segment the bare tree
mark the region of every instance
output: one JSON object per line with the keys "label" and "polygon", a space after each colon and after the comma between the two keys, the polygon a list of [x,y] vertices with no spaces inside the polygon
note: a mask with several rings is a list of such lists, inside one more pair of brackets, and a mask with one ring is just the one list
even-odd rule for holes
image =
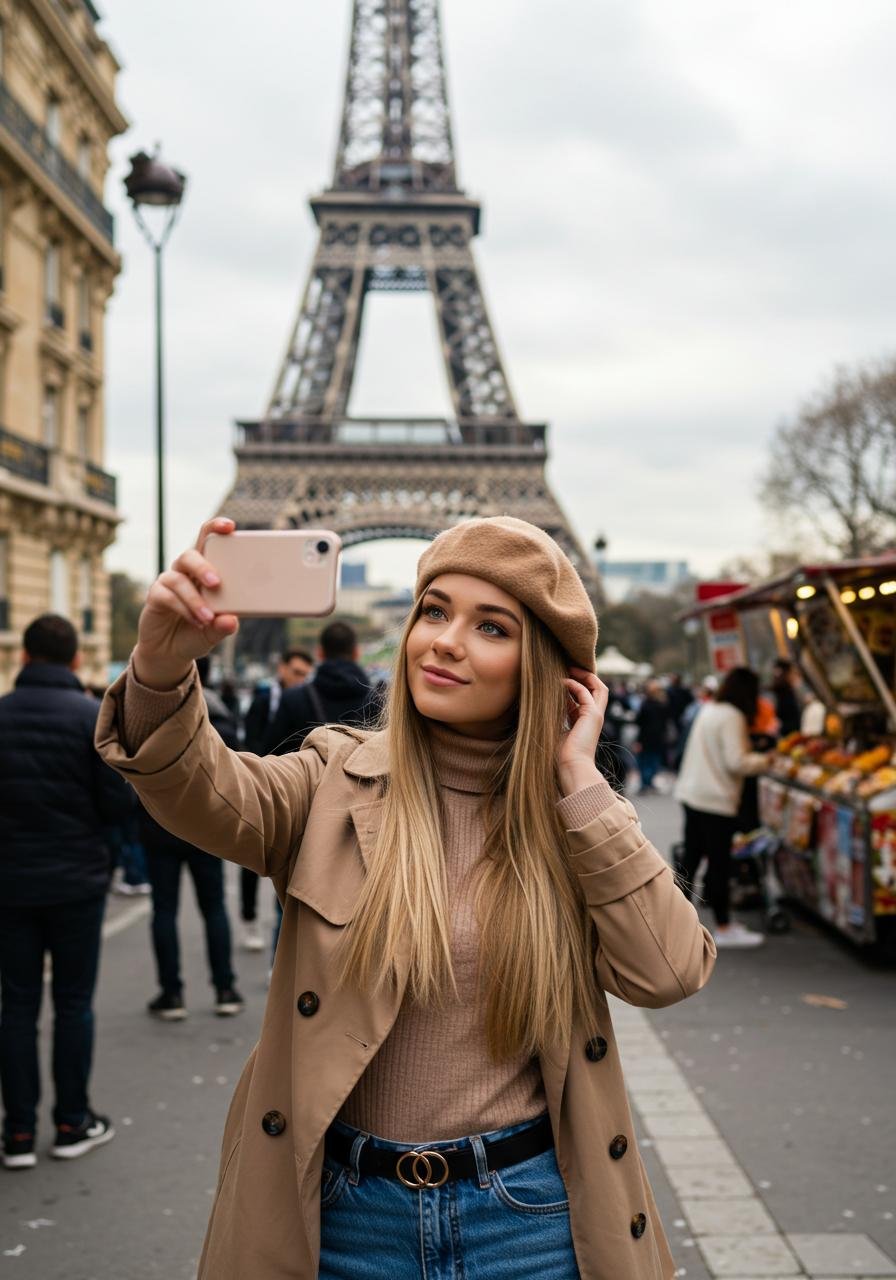
{"label": "bare tree", "polygon": [[837,371],[828,387],[802,407],[793,421],[780,424],[773,437],[769,464],[761,483],[760,497],[764,507],[779,523],[793,529],[809,523],[827,546],[845,556],[854,557],[873,553],[896,541],[896,360],[876,366]]}

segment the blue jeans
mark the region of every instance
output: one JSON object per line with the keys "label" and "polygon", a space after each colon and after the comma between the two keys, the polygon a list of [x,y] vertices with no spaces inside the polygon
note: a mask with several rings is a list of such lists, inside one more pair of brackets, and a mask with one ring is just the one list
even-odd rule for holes
{"label": "blue jeans", "polygon": [[[333,1126],[354,1138],[350,1168],[325,1156],[322,1186],[320,1280],[515,1280],[523,1274],[545,1280],[580,1280],[571,1236],[567,1192],[552,1149],[499,1171],[488,1172],[483,1138],[497,1140],[531,1126],[533,1122],[454,1141],[425,1144],[398,1144],[367,1135],[336,1121]],[[393,1178],[360,1174],[358,1167],[359,1154],[367,1142],[397,1154],[407,1150],[470,1147],[475,1151],[479,1177],[448,1182],[435,1189],[410,1190]]]}
{"label": "blue jeans", "polygon": [[105,895],[85,900],[45,906],[0,906],[0,1076],[5,1114],[4,1133],[35,1133],[40,1089],[37,1031],[43,991],[44,955],[48,952],[52,958],[52,995],[55,1019],[53,1037],[52,1068],[55,1090],[54,1123],[81,1126],[88,1112],[88,1084],[94,1044],[93,996],[97,978]]}
{"label": "blue jeans", "polygon": [[231,933],[225,905],[223,863],[217,858],[164,833],[147,843],[147,863],[152,892],[153,913],[151,931],[160,988],[167,994],[180,996],[183,990],[177,922],[182,867],[186,863],[193,881],[197,903],[204,921],[207,954],[212,983],[217,990],[225,990],[233,986],[235,978],[231,965]]}
{"label": "blue jeans", "polygon": [[638,754],[637,761],[642,787],[652,787],[656,776],[663,769],[663,754],[658,750],[643,750]]}

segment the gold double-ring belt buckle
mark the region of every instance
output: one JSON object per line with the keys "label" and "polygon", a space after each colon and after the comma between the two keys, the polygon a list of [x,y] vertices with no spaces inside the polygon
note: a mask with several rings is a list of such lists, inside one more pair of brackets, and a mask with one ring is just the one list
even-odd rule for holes
{"label": "gold double-ring belt buckle", "polygon": [[[397,1161],[396,1168],[397,1176],[404,1186],[414,1190],[438,1188],[447,1181],[449,1174],[449,1166],[444,1156],[437,1151],[427,1151],[419,1152],[409,1151],[401,1154]],[[438,1161],[443,1168],[441,1175],[437,1180],[433,1178],[433,1161]],[[410,1177],[406,1176],[401,1166],[406,1159],[411,1161],[409,1169]]]}

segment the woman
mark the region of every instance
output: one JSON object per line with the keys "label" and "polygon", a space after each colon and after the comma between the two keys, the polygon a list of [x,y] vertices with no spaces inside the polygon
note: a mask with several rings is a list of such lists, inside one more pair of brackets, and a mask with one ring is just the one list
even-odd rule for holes
{"label": "woman", "polygon": [[711,972],[716,950],[663,860],[644,838],[632,807],[616,797],[593,763],[607,692],[593,672],[597,620],[576,571],[550,537],[523,521],[503,518],[469,521],[437,537],[420,560],[415,602],[401,640],[384,731],[319,728],[294,755],[261,759],[228,751],[209,731],[193,673],[192,660],[237,629],[233,616],[210,616],[196,586],[218,581],[201,551],[208,532],[232,532],[233,522],[217,519],[150,589],[130,670],[111,688],[96,741],[161,822],[209,850],[272,877],[285,913],[261,1036],[238,1085],[225,1128],[220,1178],[199,1271],[204,1280],[356,1280],[453,1275],[499,1280],[525,1272],[549,1280],[668,1280],[676,1273],[637,1151],[605,993],[648,1007],[670,1004],[701,988]]}
{"label": "woman", "polygon": [[718,947],[752,947],[764,943],[764,936],[730,919],[731,842],[735,833],[745,778],[760,773],[767,765],[767,756],[751,750],[749,728],[756,718],[759,696],[759,678],[750,668],[741,667],[728,672],[714,700],[700,709],[690,730],[674,795],[684,807],[684,853],[681,866],[687,881],[691,885],[703,859],[707,858],[706,892],[715,920],[714,938]]}

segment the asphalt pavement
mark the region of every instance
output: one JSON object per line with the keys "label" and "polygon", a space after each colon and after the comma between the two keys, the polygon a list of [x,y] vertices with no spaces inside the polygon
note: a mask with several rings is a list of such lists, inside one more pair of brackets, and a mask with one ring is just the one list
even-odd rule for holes
{"label": "asphalt pavement", "polygon": [[[881,969],[816,923],[797,917],[789,934],[772,938],[757,951],[723,952],[707,990],[670,1009],[647,1012],[613,1004],[641,1145],[680,1274],[694,1280],[716,1277],[859,1277],[896,1276],[896,1015],[896,971]],[[111,898],[97,1001],[97,1047],[92,1089],[94,1108],[111,1116],[117,1131],[113,1142],[68,1165],[48,1159],[50,1098],[43,1103],[37,1169],[16,1173],[0,1170],[0,1276],[32,1280],[186,1280],[194,1274],[214,1187],[221,1132],[232,1089],[258,1033],[266,992],[267,956],[235,951],[238,984],[248,1002],[244,1013],[229,1020],[214,1016],[199,920],[191,893],[183,894],[182,923],[188,1019],[180,1024],[161,1024],[145,1014],[145,1004],[157,991],[148,935],[148,903]],[[660,795],[639,804],[646,831],[665,853],[678,837],[678,813],[672,800]],[[227,868],[232,919],[236,918],[236,868]],[[45,1081],[50,1018],[46,1006],[42,1025]],[[260,895],[266,915],[272,914],[272,890],[265,884]]]}

